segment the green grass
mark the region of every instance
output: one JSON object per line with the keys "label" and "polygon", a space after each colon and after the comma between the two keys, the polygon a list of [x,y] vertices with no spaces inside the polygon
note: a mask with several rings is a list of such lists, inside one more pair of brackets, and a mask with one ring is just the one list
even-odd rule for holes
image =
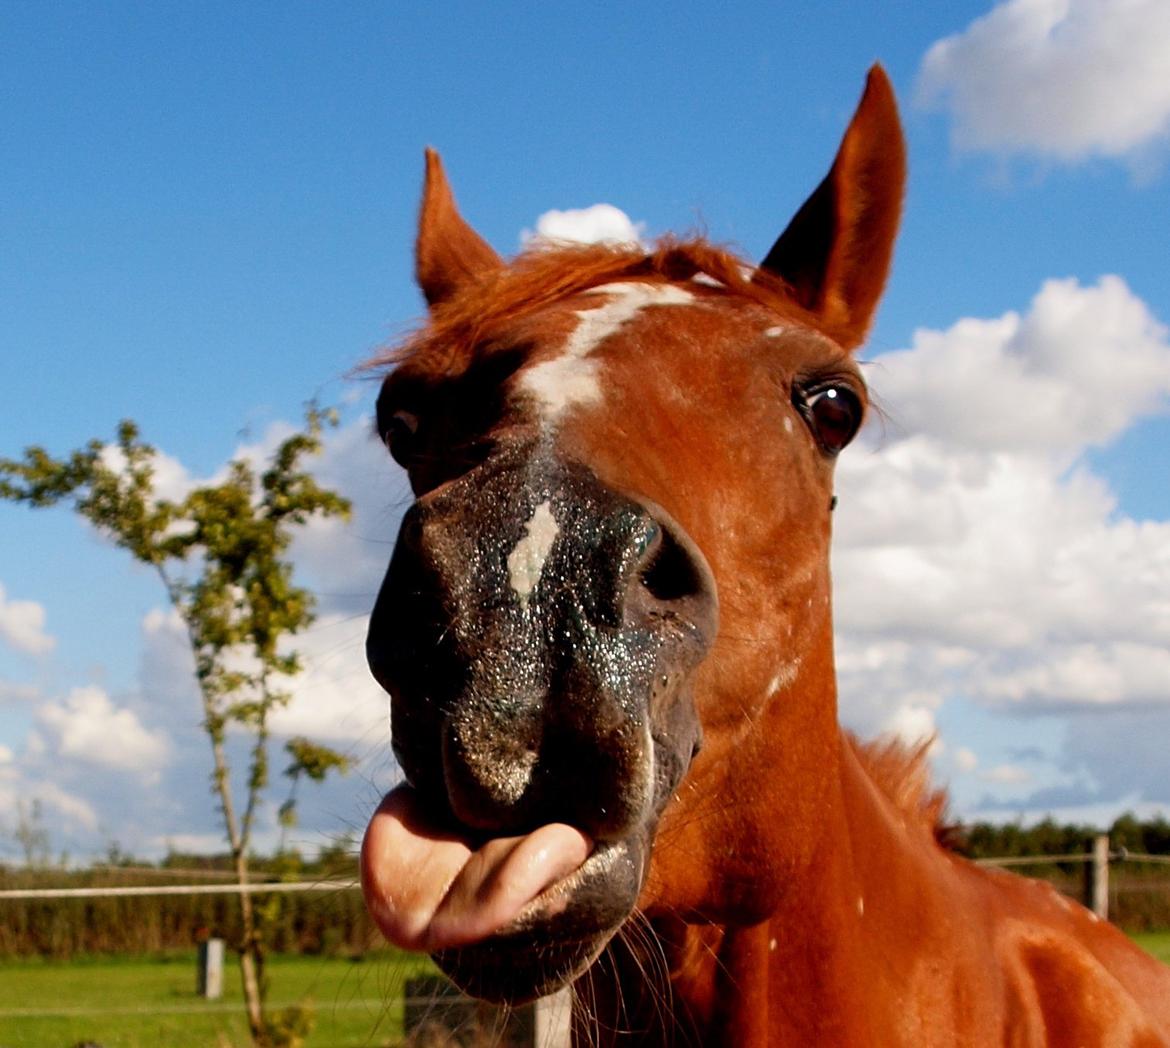
{"label": "green grass", "polygon": [[[204,1001],[194,993],[196,969],[194,954],[162,960],[101,958],[63,962],[25,961],[0,964],[0,1048],[66,1048],[88,1039],[108,1048],[242,1048],[250,1043],[243,1016],[237,970],[229,957],[225,963],[224,998],[218,1001]],[[406,977],[433,970],[428,960],[392,953],[378,953],[359,961],[313,957],[273,957],[268,965],[270,1009],[308,1001],[317,1017],[306,1048],[376,1048],[399,1041],[402,1029],[402,985]]]}
{"label": "green grass", "polygon": [[[23,961],[0,964],[0,1048],[66,1048],[88,1039],[110,1048],[244,1048],[248,1045],[237,972],[230,958],[225,966],[225,995],[221,1001],[208,1002],[195,996],[195,958],[193,954],[159,959],[92,958],[67,962]],[[317,1020],[305,1048],[377,1048],[398,1042],[402,1034],[402,984],[408,976],[433,971],[428,960],[385,951],[359,960],[286,956],[272,958],[269,963],[270,1001],[272,1008],[310,1001]],[[1160,960],[1170,964],[1170,931],[1133,934],[1132,939]]]}
{"label": "green grass", "polygon": [[1165,963],[1170,964],[1170,931],[1159,931],[1155,932],[1133,933],[1130,937],[1147,951],[1157,958]]}

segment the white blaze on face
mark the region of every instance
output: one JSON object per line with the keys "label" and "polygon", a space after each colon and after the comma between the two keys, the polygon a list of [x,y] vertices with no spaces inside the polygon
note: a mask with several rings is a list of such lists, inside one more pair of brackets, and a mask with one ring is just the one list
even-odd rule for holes
{"label": "white blaze on face", "polygon": [[531,594],[539,582],[546,561],[559,530],[551,511],[550,501],[546,500],[537,506],[531,519],[525,527],[525,533],[508,556],[507,561],[511,586],[519,598],[522,606],[526,607]]}
{"label": "white blaze on face", "polygon": [[593,350],[646,307],[661,305],[684,305],[695,300],[691,292],[671,284],[615,283],[592,288],[588,293],[609,295],[609,301],[596,308],[577,311],[578,324],[568,338],[559,356],[539,364],[522,375],[518,385],[537,403],[541,418],[547,425],[555,424],[564,411],[573,405],[597,402],[601,397],[598,361],[588,359]]}

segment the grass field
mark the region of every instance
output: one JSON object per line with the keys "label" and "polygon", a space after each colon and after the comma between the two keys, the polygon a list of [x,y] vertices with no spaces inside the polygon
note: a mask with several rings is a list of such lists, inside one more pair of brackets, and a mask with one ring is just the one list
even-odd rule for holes
{"label": "grass field", "polygon": [[[107,1048],[242,1048],[248,1043],[234,966],[225,967],[225,997],[212,1003],[195,996],[195,960],[193,954],[160,960],[102,958],[62,963],[31,961],[0,964],[0,1048],[68,1048],[88,1039]],[[397,1043],[402,1035],[402,987],[407,976],[432,971],[428,961],[385,952],[358,961],[309,957],[275,957],[269,962],[270,1002],[276,1007],[310,1001],[317,1019],[306,1048],[380,1048]],[[1170,964],[1170,931],[1134,935],[1135,940],[1155,956]]]}
{"label": "grass field", "polygon": [[[194,954],[158,960],[105,958],[59,963],[32,961],[0,964],[0,1048],[68,1048],[82,1041],[93,1041],[107,1048],[238,1048],[249,1045],[235,966],[225,963],[224,998],[206,1002],[195,994],[196,963]],[[307,1048],[376,1048],[399,1041],[402,1031],[402,984],[408,976],[433,970],[429,961],[385,952],[358,961],[312,957],[273,957],[268,965],[270,1006],[277,1007],[309,1002],[317,1018]]]}
{"label": "grass field", "polygon": [[1136,934],[1130,936],[1141,946],[1156,957],[1165,963],[1170,964],[1170,931],[1160,931]]}

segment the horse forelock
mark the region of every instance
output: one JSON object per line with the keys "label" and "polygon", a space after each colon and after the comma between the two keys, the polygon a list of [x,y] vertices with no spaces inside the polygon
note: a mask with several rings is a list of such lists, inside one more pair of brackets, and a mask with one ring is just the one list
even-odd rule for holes
{"label": "horse forelock", "polygon": [[781,319],[817,327],[815,318],[795,302],[787,285],[780,278],[752,266],[739,256],[700,237],[682,240],[666,235],[649,250],[623,244],[539,244],[524,251],[509,264],[462,288],[456,295],[434,308],[424,324],[405,340],[375,356],[365,368],[380,371],[407,361],[431,373],[443,374],[470,360],[477,350],[507,339],[516,323],[568,298],[605,284],[636,281],[657,284],[692,282],[715,293],[726,293],[762,305]]}

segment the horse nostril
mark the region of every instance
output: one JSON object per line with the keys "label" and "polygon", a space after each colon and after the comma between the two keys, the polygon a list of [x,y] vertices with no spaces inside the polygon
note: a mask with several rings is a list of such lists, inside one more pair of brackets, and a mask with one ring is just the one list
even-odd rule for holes
{"label": "horse nostril", "polygon": [[703,582],[692,558],[675,537],[669,527],[656,526],[655,531],[643,554],[639,577],[642,585],[653,597],[662,602],[676,601],[699,594],[703,589]]}

